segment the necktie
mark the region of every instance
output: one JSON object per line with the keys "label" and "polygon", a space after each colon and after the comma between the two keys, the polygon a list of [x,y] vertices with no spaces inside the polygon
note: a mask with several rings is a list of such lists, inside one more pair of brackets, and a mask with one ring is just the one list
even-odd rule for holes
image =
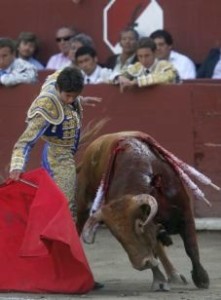
{"label": "necktie", "polygon": [[149,74],[150,72],[147,68],[145,71],[146,74]]}
{"label": "necktie", "polygon": [[90,78],[87,78],[86,80],[88,85],[90,82]]}

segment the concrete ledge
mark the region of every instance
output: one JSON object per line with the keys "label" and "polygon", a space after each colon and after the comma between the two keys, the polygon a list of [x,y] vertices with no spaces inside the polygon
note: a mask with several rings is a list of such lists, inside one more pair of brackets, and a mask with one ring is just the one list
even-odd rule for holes
{"label": "concrete ledge", "polygon": [[199,230],[221,230],[221,218],[196,218],[195,221],[196,229]]}

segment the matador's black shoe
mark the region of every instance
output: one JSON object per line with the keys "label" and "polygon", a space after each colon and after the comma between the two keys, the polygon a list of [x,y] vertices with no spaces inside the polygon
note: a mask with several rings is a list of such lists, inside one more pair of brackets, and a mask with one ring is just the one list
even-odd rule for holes
{"label": "matador's black shoe", "polygon": [[99,282],[96,282],[96,280],[93,288],[93,290],[97,290],[103,288],[104,286],[105,285]]}

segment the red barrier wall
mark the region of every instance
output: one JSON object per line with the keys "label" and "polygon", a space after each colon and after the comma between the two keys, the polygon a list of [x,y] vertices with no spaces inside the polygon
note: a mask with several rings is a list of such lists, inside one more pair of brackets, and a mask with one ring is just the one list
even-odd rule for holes
{"label": "red barrier wall", "polygon": [[[21,31],[32,31],[36,33],[42,42],[40,57],[45,63],[49,56],[57,51],[57,47],[54,39],[57,28],[64,25],[73,26],[79,30],[91,35],[94,39],[99,56],[101,62],[105,61],[106,57],[112,53],[103,40],[103,8],[111,1],[107,0],[83,0],[79,5],[73,4],[72,0],[22,0],[18,1],[10,0],[0,0],[0,36],[10,36],[15,39]],[[202,61],[210,48],[215,46],[220,40],[220,34],[221,20],[220,16],[221,6],[221,0],[215,0],[210,1],[200,0],[172,0],[168,1],[162,0],[157,0],[164,12],[164,27],[171,32],[174,38],[176,49],[189,55],[194,61],[198,63]],[[116,1],[129,4],[134,3],[135,8],[150,3],[150,0],[118,0]],[[133,16],[129,15],[122,24],[122,27],[126,27]],[[118,32],[124,28],[113,29]],[[129,5],[125,5],[126,10]]]}
{"label": "red barrier wall", "polygon": [[[90,107],[85,107],[84,112],[84,126],[91,120],[99,120],[104,117],[109,117],[110,121],[106,124],[101,133],[105,133],[122,130],[141,130],[151,135],[166,148],[185,161],[193,165],[210,177],[217,184],[221,186],[221,144],[220,139],[221,117],[221,85],[210,81],[203,84],[197,81],[190,83],[186,83],[179,85],[158,86],[150,88],[136,89],[121,94],[117,87],[104,85],[90,86],[86,86],[84,95],[99,96],[103,97],[103,102],[94,108]],[[41,83],[34,85],[23,85],[13,88],[0,87],[0,138],[1,142],[0,155],[0,171],[1,175],[6,176],[12,148],[14,143],[25,127],[24,121],[26,112],[31,102],[38,93]],[[195,211],[196,217],[221,217],[221,204],[220,193],[213,191],[209,188],[204,189],[207,196],[211,201],[214,206],[210,210],[204,203],[194,202]],[[39,166],[41,145],[39,144],[32,152],[28,169]]]}

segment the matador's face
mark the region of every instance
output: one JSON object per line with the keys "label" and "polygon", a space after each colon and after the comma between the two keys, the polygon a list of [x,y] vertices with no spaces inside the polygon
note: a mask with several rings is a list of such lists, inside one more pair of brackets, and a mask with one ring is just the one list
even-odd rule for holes
{"label": "matador's face", "polygon": [[75,100],[80,94],[80,92],[69,92],[62,91],[58,92],[60,93],[60,99],[62,103],[67,104],[72,104]]}
{"label": "matador's face", "polygon": [[149,68],[152,66],[155,60],[155,53],[152,49],[148,48],[139,48],[136,53],[137,55],[138,60],[144,67],[148,69]]}

